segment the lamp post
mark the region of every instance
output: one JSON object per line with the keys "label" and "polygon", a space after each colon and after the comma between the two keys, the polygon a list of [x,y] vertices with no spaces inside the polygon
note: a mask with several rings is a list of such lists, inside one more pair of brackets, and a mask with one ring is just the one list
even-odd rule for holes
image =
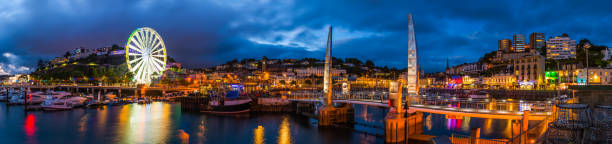
{"label": "lamp post", "polygon": [[589,63],[588,58],[589,54],[588,47],[589,49],[591,45],[588,43],[587,42],[584,46],[586,58],[586,85],[589,85]]}

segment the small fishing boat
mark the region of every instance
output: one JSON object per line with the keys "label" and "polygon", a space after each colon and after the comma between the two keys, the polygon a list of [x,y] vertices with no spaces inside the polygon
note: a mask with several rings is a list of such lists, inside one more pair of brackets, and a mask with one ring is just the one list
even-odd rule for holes
{"label": "small fishing boat", "polygon": [[213,96],[209,98],[207,105],[201,112],[206,113],[224,115],[230,115],[246,113],[250,112],[250,108],[252,100],[251,98],[245,96],[241,96],[241,91],[245,88],[241,85],[233,84],[230,91],[226,92],[225,96]]}

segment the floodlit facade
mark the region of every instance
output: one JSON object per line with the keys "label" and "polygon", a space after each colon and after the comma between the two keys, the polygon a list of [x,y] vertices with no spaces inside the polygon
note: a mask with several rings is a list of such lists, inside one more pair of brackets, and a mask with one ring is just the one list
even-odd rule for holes
{"label": "floodlit facade", "polygon": [[483,83],[491,88],[507,88],[505,89],[511,88],[515,85],[518,84],[516,80],[516,76],[515,76],[511,74],[497,74],[490,77],[486,77],[482,78]]}
{"label": "floodlit facade", "polygon": [[530,56],[525,56],[525,57],[513,60],[514,73],[517,77],[517,81],[521,87],[526,88],[536,88],[536,86],[541,85],[543,84],[544,80],[545,64],[544,57],[543,57],[539,55],[534,55]]}
{"label": "floodlit facade", "polygon": [[[589,85],[612,85],[612,69],[596,68],[589,68],[588,71],[588,75]],[[576,83],[580,85],[582,85],[586,84],[587,76],[587,70],[585,69],[579,69],[575,71],[576,75]]]}
{"label": "floodlit facade", "polygon": [[500,51],[506,53],[513,51],[512,46],[512,41],[509,39],[504,39],[502,40],[498,40],[498,51]]}

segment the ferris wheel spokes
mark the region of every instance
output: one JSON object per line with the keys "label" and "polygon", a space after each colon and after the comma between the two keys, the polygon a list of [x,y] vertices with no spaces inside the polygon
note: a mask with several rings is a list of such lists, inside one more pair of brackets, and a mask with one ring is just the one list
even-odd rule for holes
{"label": "ferris wheel spokes", "polygon": [[162,75],[165,68],[167,59],[166,54],[165,46],[160,35],[152,29],[147,27],[143,27],[145,28],[140,28],[134,31],[130,37],[126,46],[126,62],[130,71],[134,73],[134,82],[141,84],[150,84],[151,80]]}

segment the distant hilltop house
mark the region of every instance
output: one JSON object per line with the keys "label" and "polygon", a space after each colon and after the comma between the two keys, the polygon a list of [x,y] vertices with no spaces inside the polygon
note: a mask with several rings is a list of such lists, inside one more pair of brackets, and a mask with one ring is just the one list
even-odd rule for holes
{"label": "distant hilltop house", "polygon": [[107,55],[115,56],[118,55],[125,55],[125,50],[120,48],[107,47],[103,47],[94,49],[88,49],[81,47],[80,47],[72,50],[72,52],[69,58],[71,60],[73,60],[85,58],[91,55],[98,55],[96,56]]}

